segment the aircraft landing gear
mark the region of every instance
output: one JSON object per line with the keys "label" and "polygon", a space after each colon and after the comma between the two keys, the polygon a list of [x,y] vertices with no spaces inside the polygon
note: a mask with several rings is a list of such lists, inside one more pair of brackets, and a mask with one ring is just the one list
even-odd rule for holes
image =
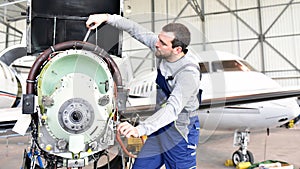
{"label": "aircraft landing gear", "polygon": [[240,147],[239,150],[235,151],[232,156],[232,159],[233,163],[235,166],[239,164],[237,163],[244,162],[249,162],[252,164],[254,163],[254,159],[253,154],[249,151],[247,149],[248,142],[250,141],[250,131],[248,130],[240,131],[236,130],[235,132],[234,139],[234,146],[238,146]]}

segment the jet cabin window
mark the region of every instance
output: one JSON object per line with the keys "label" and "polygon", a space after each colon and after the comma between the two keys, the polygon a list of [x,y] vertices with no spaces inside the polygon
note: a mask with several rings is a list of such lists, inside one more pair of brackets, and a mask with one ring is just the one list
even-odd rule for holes
{"label": "jet cabin window", "polygon": [[224,61],[216,61],[212,62],[212,68],[213,72],[217,72],[230,71],[255,71],[255,69],[250,66],[247,62],[235,60],[228,60]]}

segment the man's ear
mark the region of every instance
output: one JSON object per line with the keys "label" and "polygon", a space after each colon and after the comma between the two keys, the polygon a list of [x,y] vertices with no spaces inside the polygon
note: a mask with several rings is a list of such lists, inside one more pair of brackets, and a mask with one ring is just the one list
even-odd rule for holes
{"label": "man's ear", "polygon": [[180,46],[176,46],[178,47],[173,48],[175,54],[178,54],[182,52],[182,47]]}

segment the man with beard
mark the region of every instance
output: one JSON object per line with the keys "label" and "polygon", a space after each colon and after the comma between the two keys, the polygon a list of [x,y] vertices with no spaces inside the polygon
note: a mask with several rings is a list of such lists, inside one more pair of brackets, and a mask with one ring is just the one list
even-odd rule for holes
{"label": "man with beard", "polygon": [[[105,23],[127,32],[134,38],[150,48],[155,54],[158,67],[156,82],[158,86],[157,98],[161,98],[162,93],[165,97],[165,102],[153,115],[142,121],[137,126],[133,126],[126,121],[118,125],[117,130],[119,133],[127,137],[139,137],[145,135],[149,135],[146,141],[133,165],[133,169],[155,169],[165,165],[167,169],[179,169],[196,168],[196,148],[198,143],[199,131],[199,121],[196,111],[200,103],[198,95],[201,95],[200,84],[200,70],[194,56],[188,51],[187,47],[190,42],[190,32],[187,27],[179,23],[170,23],[164,26],[158,36],[152,32],[147,30],[140,25],[119,15],[101,14],[90,15],[86,22],[86,26],[91,29],[98,27],[101,23]],[[161,99],[157,99],[159,104],[163,101]]]}

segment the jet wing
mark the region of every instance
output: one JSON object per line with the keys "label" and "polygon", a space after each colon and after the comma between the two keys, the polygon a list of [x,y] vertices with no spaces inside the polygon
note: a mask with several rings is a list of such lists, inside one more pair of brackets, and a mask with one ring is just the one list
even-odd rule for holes
{"label": "jet wing", "polygon": [[[250,94],[241,95],[217,98],[203,99],[201,105],[198,109],[203,109],[220,107],[231,106],[236,105],[253,103],[258,102],[274,100],[289,98],[296,97],[300,97],[300,89],[293,89],[291,90],[281,90],[269,92],[256,93]],[[144,105],[140,106],[133,106],[127,107],[126,111],[124,113],[125,116],[131,116],[134,114],[140,114],[147,116],[151,115],[154,111],[155,107],[155,105]]]}
{"label": "jet wing", "polygon": [[300,97],[300,89],[294,89],[292,90],[287,90],[275,91],[271,92],[257,93],[242,95],[226,97],[218,98],[214,98],[202,100],[201,104],[200,109],[204,109],[212,107],[220,107],[236,105],[252,103],[266,101],[283,99],[288,98],[296,97]]}
{"label": "jet wing", "polygon": [[[274,100],[289,98],[294,97],[300,97],[300,89],[295,89],[291,90],[285,90],[270,92],[243,95],[226,97],[206,99],[203,99],[201,105],[198,109],[205,109],[210,108],[230,106],[258,102]],[[22,114],[22,109],[20,108],[6,108],[4,109],[0,109],[0,117],[1,115],[0,124],[0,128],[12,128],[20,115]],[[131,117],[135,114],[137,114],[145,116],[149,116],[154,113],[155,107],[156,105],[151,104],[149,105],[133,106],[127,107],[125,112],[122,115],[128,118]]]}

